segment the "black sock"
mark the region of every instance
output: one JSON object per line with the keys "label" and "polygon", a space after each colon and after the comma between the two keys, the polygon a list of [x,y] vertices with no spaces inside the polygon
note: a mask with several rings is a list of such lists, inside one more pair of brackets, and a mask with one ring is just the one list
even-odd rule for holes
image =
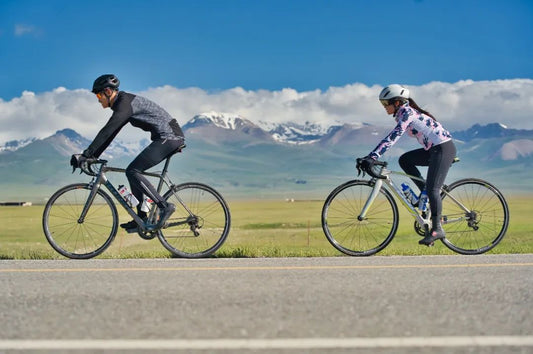
{"label": "black sock", "polygon": [[432,228],[433,230],[440,229],[441,227],[441,217],[437,216],[438,217],[433,216],[431,217],[432,221]]}

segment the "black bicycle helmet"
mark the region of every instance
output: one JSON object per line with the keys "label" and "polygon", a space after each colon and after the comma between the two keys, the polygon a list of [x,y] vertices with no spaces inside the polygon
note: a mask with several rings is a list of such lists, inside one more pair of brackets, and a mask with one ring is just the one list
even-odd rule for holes
{"label": "black bicycle helmet", "polygon": [[94,81],[93,86],[92,92],[96,94],[97,93],[102,91],[106,88],[110,88],[114,90],[117,90],[120,84],[119,80],[115,75],[111,74],[105,74],[100,76]]}

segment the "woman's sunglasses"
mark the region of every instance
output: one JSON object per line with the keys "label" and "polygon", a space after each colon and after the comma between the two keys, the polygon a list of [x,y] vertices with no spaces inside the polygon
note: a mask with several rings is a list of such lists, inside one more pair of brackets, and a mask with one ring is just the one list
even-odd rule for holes
{"label": "woman's sunglasses", "polygon": [[380,101],[383,106],[383,107],[387,107],[389,105],[393,103],[388,100],[384,99],[380,99]]}

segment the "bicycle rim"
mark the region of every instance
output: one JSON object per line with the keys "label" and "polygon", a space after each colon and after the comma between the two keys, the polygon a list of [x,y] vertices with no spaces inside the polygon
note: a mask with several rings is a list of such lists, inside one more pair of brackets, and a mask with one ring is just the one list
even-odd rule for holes
{"label": "bicycle rim", "polygon": [[[174,255],[187,258],[199,258],[209,256],[222,246],[230,230],[230,211],[221,195],[209,186],[198,183],[188,183],[175,186],[164,195],[165,200],[176,205],[176,210],[168,220],[168,226],[160,230],[158,236],[164,247]],[[181,199],[193,215],[188,212],[180,203],[177,196]]]}
{"label": "bicycle rim", "polygon": [[449,197],[443,194],[442,224],[447,236],[442,242],[450,249],[461,254],[480,254],[488,251],[493,248],[501,241],[505,234],[509,223],[509,212],[507,204],[501,192],[489,183],[478,179],[464,179],[456,182],[449,186],[449,194],[467,208],[470,212],[466,212]]}
{"label": "bicycle rim", "polygon": [[344,253],[353,256],[370,256],[384,249],[392,240],[397,230],[399,219],[397,205],[389,192],[382,187],[363,220],[357,220],[373,188],[373,184],[367,181],[350,181],[336,188],[326,199],[322,212],[322,224],[324,232],[328,240],[335,248]]}
{"label": "bicycle rim", "polygon": [[59,253],[66,257],[76,259],[86,259],[94,257],[102,253],[112,242],[117,232],[118,216],[115,205],[107,194],[99,190],[82,223],[77,222],[91,191],[88,184],[73,184],[65,187],[57,191],[49,200],[45,207],[43,215],[43,229],[46,237],[51,246]]}

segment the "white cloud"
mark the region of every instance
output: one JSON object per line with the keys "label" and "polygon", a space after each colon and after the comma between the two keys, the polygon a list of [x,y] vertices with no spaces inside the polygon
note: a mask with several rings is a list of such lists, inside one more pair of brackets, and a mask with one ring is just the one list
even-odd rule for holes
{"label": "white cloud", "polygon": [[[187,88],[181,89],[170,86],[152,88],[139,94],[154,100],[171,113],[183,125],[196,114],[212,111],[236,113],[253,121],[281,122],[285,121],[330,123],[335,122],[363,122],[393,127],[392,118],[386,115],[377,98],[382,87],[356,83],[340,87],[332,87],[325,91],[318,90],[301,92],[288,88],[277,91],[260,90],[252,91],[238,87],[216,92],[210,92],[197,88]],[[476,123],[483,124],[498,122],[515,129],[533,129],[533,80],[527,79],[488,81],[460,81],[455,83],[433,82],[419,86],[408,86],[418,104],[429,111],[450,130],[466,129]],[[72,128],[91,140],[111,115],[110,109],[103,110],[92,93],[85,89],[71,90],[58,88],[52,91],[40,94],[24,91],[21,96],[8,101],[0,100],[0,143],[15,139],[30,137],[44,138],[59,129]],[[122,140],[136,139],[147,137],[147,133],[135,128],[127,128],[119,135]]]}
{"label": "white cloud", "polygon": [[0,142],[5,142],[11,140],[16,140],[27,137],[35,137],[42,138],[52,135],[55,131],[66,128],[71,128],[86,136],[94,136],[100,127],[104,125],[109,114],[101,109],[94,95],[86,90],[69,90],[61,87],[52,91],[41,94],[36,94],[25,90],[21,96],[8,101],[0,100],[0,124],[2,128],[0,132]]}
{"label": "white cloud", "polygon": [[18,37],[26,35],[35,35],[37,36],[41,34],[41,30],[36,27],[32,25],[20,24],[16,24],[14,28],[14,35]]}

